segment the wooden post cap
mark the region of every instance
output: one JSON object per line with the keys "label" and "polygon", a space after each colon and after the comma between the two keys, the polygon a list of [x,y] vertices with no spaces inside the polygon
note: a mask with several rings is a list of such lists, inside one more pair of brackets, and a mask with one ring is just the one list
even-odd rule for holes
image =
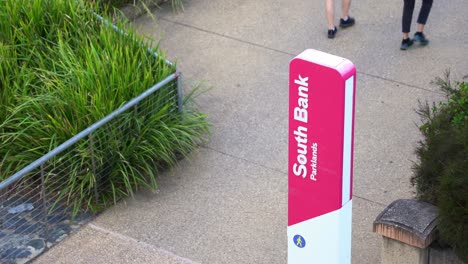
{"label": "wooden post cap", "polygon": [[395,201],[385,208],[384,211],[379,214],[373,224],[373,232],[377,233],[383,236],[420,248],[425,248],[431,244],[436,238],[435,228],[436,230],[437,208],[433,205],[425,202],[409,199],[401,199]]}

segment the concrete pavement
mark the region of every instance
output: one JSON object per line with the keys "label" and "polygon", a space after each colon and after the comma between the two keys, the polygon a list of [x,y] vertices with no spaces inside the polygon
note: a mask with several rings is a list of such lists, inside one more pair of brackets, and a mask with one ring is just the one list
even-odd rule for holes
{"label": "concrete pavement", "polygon": [[[200,80],[213,89],[198,99],[199,107],[208,114],[214,125],[212,140],[174,168],[160,177],[158,193],[139,192],[134,199],[128,199],[107,210],[89,225],[37,259],[36,263],[286,263],[287,189],[287,147],[288,65],[290,60],[305,49],[312,48],[347,58],[354,62],[358,71],[357,80],[352,262],[357,263],[380,263],[380,238],[371,232],[373,220],[384,207],[395,199],[413,197],[410,181],[414,147],[420,137],[416,124],[420,120],[414,110],[420,100],[441,100],[441,95],[429,82],[449,68],[457,79],[468,73],[468,19],[466,15],[468,4],[465,0],[452,0],[448,2],[435,2],[425,32],[432,42],[426,47],[413,47],[407,51],[399,51],[402,5],[401,1],[354,1],[351,13],[357,20],[356,26],[338,32],[336,39],[327,40],[323,1],[237,0],[190,0],[185,5],[185,12],[174,15],[168,6],[156,11],[156,21],[144,16],[133,22],[142,33],[160,40],[170,59],[177,61],[183,73],[186,91]],[[338,3],[336,15],[341,13]]]}

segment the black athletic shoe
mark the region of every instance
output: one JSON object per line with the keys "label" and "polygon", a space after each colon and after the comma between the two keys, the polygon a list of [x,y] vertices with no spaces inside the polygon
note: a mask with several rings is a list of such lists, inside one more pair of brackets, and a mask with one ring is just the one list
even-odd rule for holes
{"label": "black athletic shoe", "polygon": [[330,30],[329,28],[328,33],[328,37],[329,39],[333,39],[335,37],[337,30],[337,29],[335,26],[333,30]]}
{"label": "black athletic shoe", "polygon": [[412,40],[409,38],[405,39],[403,39],[400,47],[401,50],[407,50],[412,44],[413,46],[413,40]]}
{"label": "black athletic shoe", "polygon": [[429,41],[422,32],[416,32],[414,36],[413,41],[418,42],[422,45],[426,45],[430,42]]}
{"label": "black athletic shoe", "polygon": [[348,16],[347,20],[343,20],[341,17],[339,26],[342,28],[346,28],[354,25],[355,23],[355,19],[349,16]]}

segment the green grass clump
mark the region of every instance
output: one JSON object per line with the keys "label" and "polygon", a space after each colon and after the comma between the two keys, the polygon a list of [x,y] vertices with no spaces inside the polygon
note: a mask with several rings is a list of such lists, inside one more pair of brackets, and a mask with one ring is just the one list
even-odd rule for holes
{"label": "green grass clump", "polygon": [[[141,3],[144,5],[150,4],[151,3],[158,4],[162,2],[165,2],[170,1],[173,9],[176,10],[183,10],[183,0],[98,0],[98,2],[105,6],[109,6],[117,8],[130,4],[137,4]],[[92,1],[96,1],[94,0],[89,0]]]}
{"label": "green grass clump", "polygon": [[451,83],[448,71],[444,79],[438,78],[435,82],[447,96],[447,101],[437,104],[422,104],[419,111],[423,121],[420,130],[424,137],[416,150],[419,160],[413,168],[414,172],[412,182],[416,187],[418,197],[436,205],[439,210],[439,221],[438,228],[442,240],[453,247],[458,254],[464,261],[468,261],[468,138],[468,83],[464,82]]}
{"label": "green grass clump", "polygon": [[[174,67],[166,64],[164,58],[150,55],[147,48],[155,43],[138,35],[131,26],[120,24],[127,33],[121,34],[102,22],[94,15],[98,7],[89,1],[49,0],[0,0],[0,182],[110,113],[175,71]],[[92,137],[77,143],[69,150],[46,163],[46,179],[49,192],[56,194],[57,199],[73,205],[76,210],[84,207],[96,210],[124,196],[132,195],[133,191],[141,187],[156,188],[156,177],[158,170],[175,164],[177,159],[188,154],[206,135],[209,126],[204,115],[188,107],[192,99],[191,94],[184,99],[186,106],[182,112],[178,111],[173,85],[167,85],[132,109],[95,132]],[[94,200],[95,187],[99,187],[99,201]],[[37,176],[25,177],[24,182],[33,182]]]}

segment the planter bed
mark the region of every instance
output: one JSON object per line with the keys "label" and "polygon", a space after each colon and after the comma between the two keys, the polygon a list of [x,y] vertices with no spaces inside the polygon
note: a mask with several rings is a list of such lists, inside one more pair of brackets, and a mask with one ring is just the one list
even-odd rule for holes
{"label": "planter bed", "polygon": [[129,25],[112,26],[96,14],[97,8],[87,1],[47,0],[7,0],[0,10],[0,59],[0,140],[1,144],[0,153],[0,263],[24,262],[66,237],[69,233],[88,221],[99,211],[141,188],[157,189],[156,177],[159,171],[174,164],[180,156],[188,155],[209,130],[203,114],[181,106],[191,99],[182,100],[179,73],[174,65],[156,54],[157,49],[147,49],[154,44],[137,35]]}

